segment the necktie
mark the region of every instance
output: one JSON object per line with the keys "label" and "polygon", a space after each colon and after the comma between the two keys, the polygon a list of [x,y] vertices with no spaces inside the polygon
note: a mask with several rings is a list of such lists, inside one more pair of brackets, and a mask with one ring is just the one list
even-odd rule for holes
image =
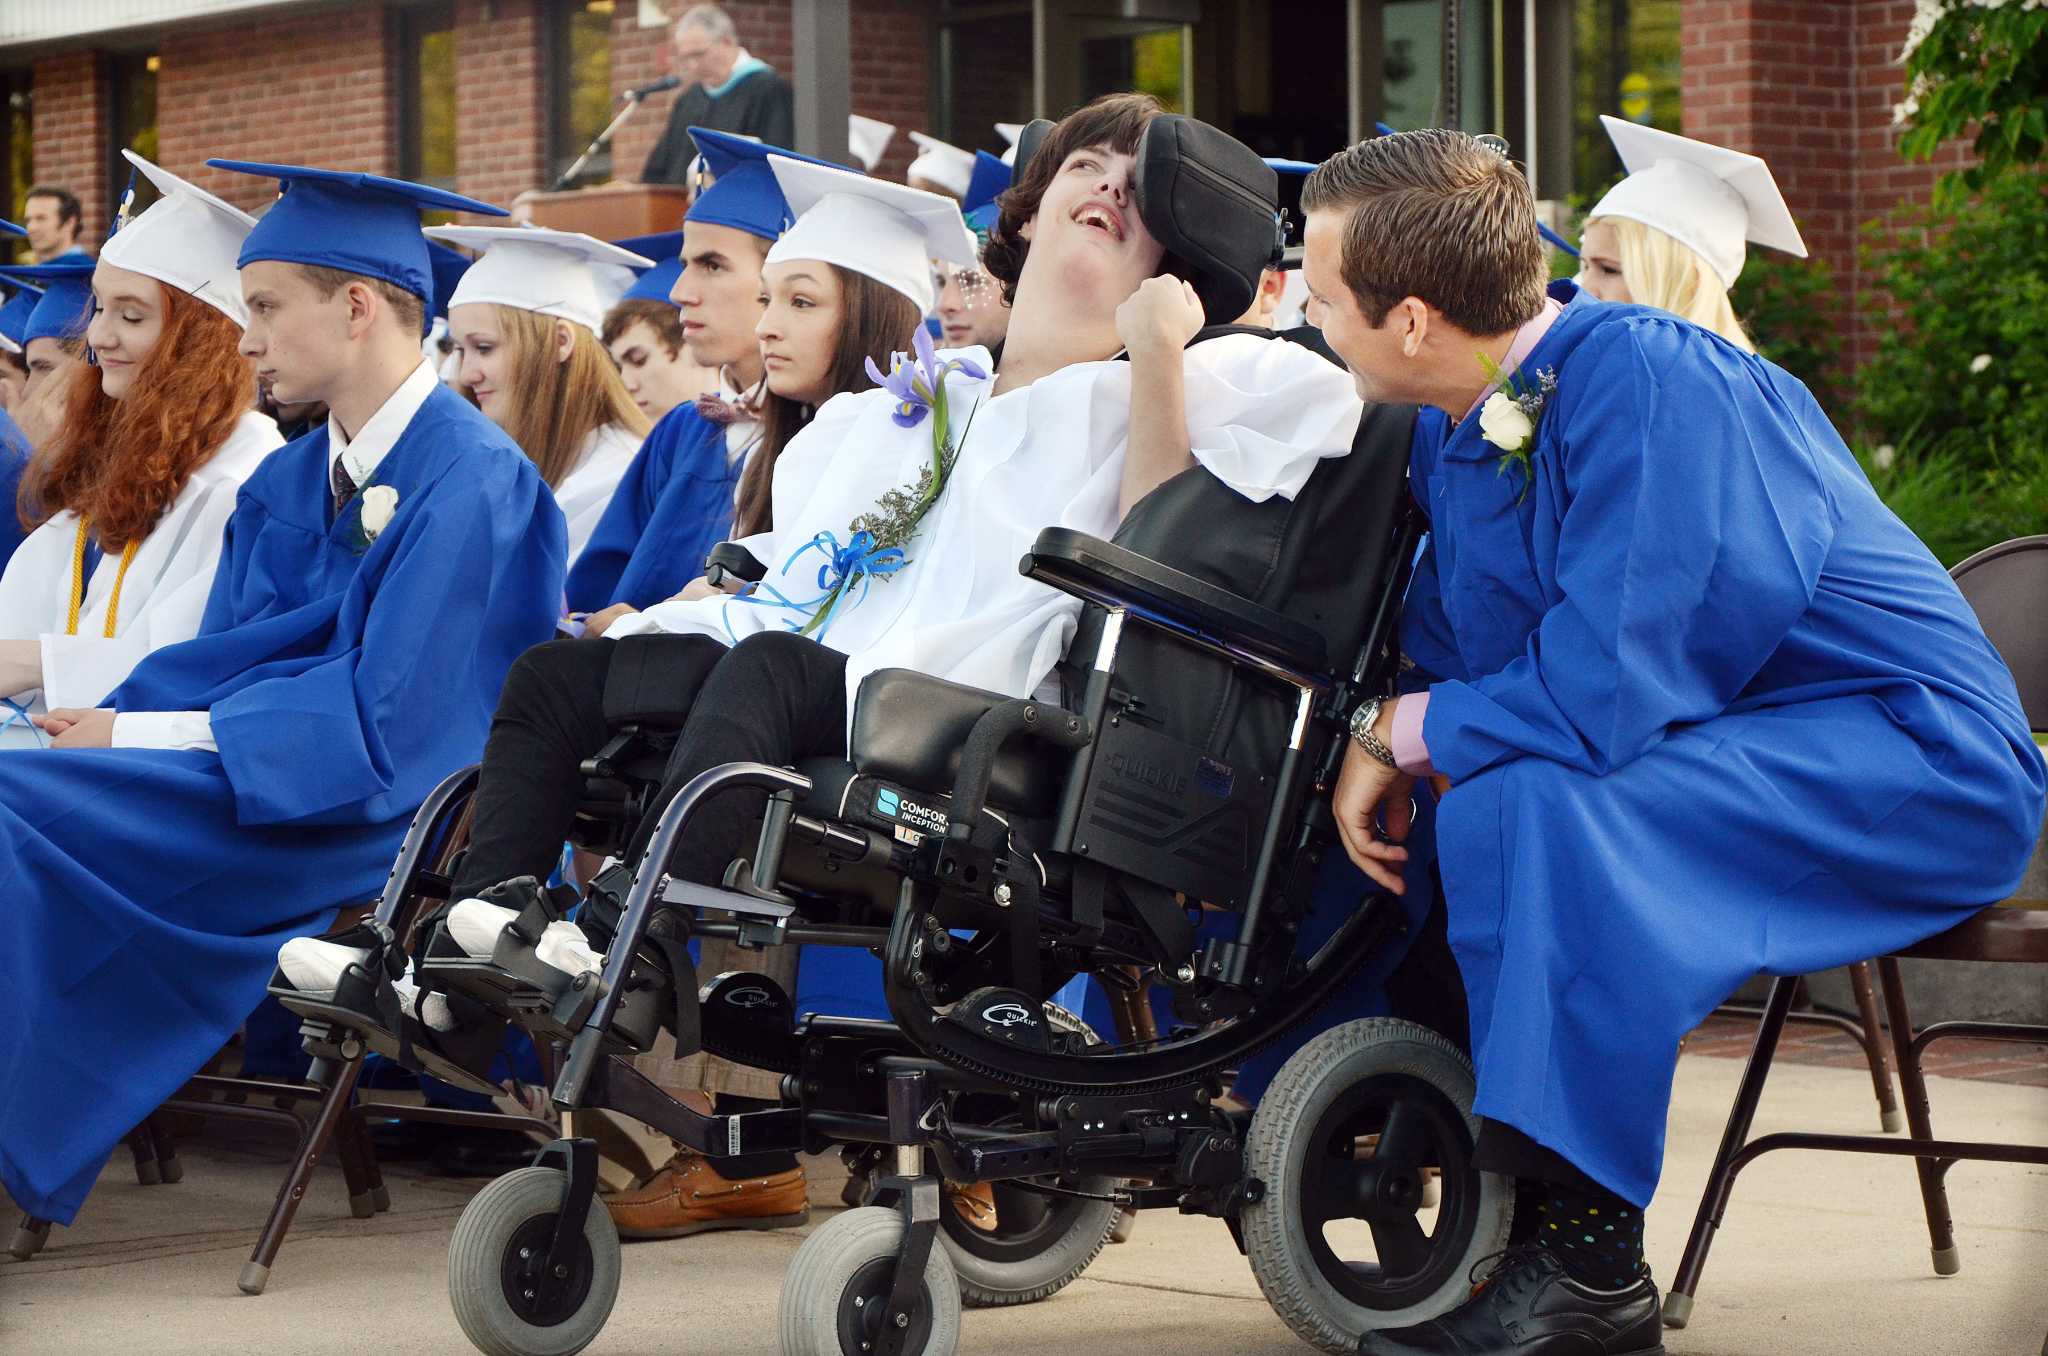
{"label": "necktie", "polygon": [[334,497],[334,511],[337,517],[356,493],[357,487],[347,470],[343,458],[337,457],[333,463],[331,480]]}

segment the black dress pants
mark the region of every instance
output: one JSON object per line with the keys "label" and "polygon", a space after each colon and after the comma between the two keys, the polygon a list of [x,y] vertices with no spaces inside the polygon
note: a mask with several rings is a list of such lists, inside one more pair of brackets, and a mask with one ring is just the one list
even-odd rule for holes
{"label": "black dress pants", "polygon": [[[775,631],[752,636],[731,648],[705,636],[658,636],[549,642],[525,652],[510,670],[485,748],[471,845],[454,888],[458,899],[524,874],[546,879],[556,863],[581,794],[579,766],[610,738],[604,705],[607,686],[620,680],[613,661],[628,646],[645,647],[631,665],[635,707],[685,715],[660,794],[632,838],[628,862],[645,849],[660,810],[695,775],[726,762],[753,761],[781,767],[806,757],[845,754],[844,656],[805,638]],[[684,878],[714,884],[732,859],[748,850],[766,797],[761,791],[740,791],[712,798],[700,809],[668,867]]]}

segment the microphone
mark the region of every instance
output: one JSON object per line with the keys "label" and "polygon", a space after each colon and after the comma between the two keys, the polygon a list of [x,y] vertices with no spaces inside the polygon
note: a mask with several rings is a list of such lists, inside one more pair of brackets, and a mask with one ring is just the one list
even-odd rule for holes
{"label": "microphone", "polygon": [[638,102],[651,95],[675,89],[682,83],[680,75],[670,74],[646,85],[628,90],[620,97],[624,100]]}

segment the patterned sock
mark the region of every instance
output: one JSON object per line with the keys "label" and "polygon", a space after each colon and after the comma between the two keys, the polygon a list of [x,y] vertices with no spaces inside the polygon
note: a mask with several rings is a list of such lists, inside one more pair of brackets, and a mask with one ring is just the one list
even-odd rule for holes
{"label": "patterned sock", "polygon": [[1628,1287],[1648,1271],[1644,1258],[1642,1212],[1629,1202],[1604,1191],[1585,1192],[1546,1183],[1543,1212],[1538,1233],[1541,1244],[1555,1256],[1569,1276],[1587,1286],[1608,1291]]}

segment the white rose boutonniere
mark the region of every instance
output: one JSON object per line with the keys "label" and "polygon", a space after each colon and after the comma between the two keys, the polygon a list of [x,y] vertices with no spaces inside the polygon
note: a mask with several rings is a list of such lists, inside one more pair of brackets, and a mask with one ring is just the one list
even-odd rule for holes
{"label": "white rose boutonniere", "polygon": [[364,488],[361,494],[360,520],[366,545],[373,541],[387,528],[395,514],[399,500],[398,491],[390,485],[373,484]]}
{"label": "white rose boutonniere", "polygon": [[1526,494],[1531,482],[1530,459],[1543,409],[1558,387],[1554,370],[1547,367],[1536,372],[1534,388],[1527,385],[1519,373],[1504,373],[1485,353],[1477,355],[1490,380],[1498,388],[1482,405],[1479,418],[1482,439],[1501,450],[1498,473],[1505,473],[1511,464],[1519,466],[1524,476],[1517,502]]}

